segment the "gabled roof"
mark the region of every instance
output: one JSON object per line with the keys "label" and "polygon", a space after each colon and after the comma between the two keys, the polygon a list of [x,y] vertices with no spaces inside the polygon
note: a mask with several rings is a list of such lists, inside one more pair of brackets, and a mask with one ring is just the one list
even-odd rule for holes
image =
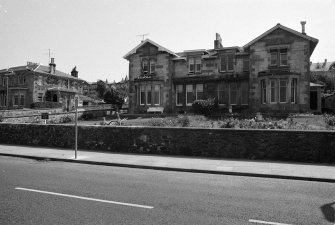
{"label": "gabled roof", "polygon": [[128,59],[131,55],[136,53],[138,49],[145,45],[145,44],[149,43],[157,47],[158,49],[158,51],[166,52],[176,57],[180,57],[178,55],[166,48],[156,43],[149,39],[147,39],[143,41],[133,49],[124,56],[123,58]]}
{"label": "gabled roof", "polygon": [[291,33],[307,40],[311,42],[311,53],[312,53],[318,42],[318,39],[311,37],[305,34],[303,34],[290,28],[284,26],[279,23],[278,24],[264,33],[254,39],[242,47],[246,48],[250,47],[252,45],[275,30],[279,28]]}

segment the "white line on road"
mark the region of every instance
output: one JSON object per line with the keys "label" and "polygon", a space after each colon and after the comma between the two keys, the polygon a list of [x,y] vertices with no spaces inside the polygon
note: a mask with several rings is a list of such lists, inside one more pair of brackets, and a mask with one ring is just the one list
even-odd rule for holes
{"label": "white line on road", "polygon": [[105,203],[121,205],[129,206],[134,207],[144,208],[149,209],[151,209],[155,208],[153,206],[149,206],[136,204],[128,203],[113,201],[98,199],[91,198],[65,194],[53,192],[44,191],[40,190],[30,189],[18,187],[14,188],[17,190],[28,191],[33,192],[46,194],[60,196],[74,198],[86,200],[93,201],[101,202]]}
{"label": "white line on road", "polygon": [[293,225],[291,224],[280,223],[274,222],[270,222],[257,220],[249,219],[249,222],[254,223],[264,224],[275,225]]}

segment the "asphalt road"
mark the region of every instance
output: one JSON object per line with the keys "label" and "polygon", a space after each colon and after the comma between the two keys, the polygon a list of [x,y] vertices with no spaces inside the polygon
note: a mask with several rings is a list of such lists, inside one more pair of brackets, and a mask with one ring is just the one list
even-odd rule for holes
{"label": "asphalt road", "polygon": [[7,157],[0,157],[0,224],[137,224],[225,224],[229,225],[250,224],[290,224],[294,225],[327,224],[335,224],[335,184],[301,181],[203,174],[135,169],[56,162],[40,161]]}

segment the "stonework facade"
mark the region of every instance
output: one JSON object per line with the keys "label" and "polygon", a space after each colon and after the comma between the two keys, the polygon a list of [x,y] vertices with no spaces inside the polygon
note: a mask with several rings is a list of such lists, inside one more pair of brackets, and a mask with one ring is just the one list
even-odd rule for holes
{"label": "stonework facade", "polygon": [[83,94],[83,85],[87,82],[78,78],[78,71],[74,70],[69,74],[56,70],[56,65],[53,58],[49,66],[45,66],[28,62],[26,66],[15,67],[7,69],[0,70],[0,109],[30,108],[32,103],[49,101],[50,102],[58,102],[62,104],[63,108],[68,110],[74,107],[74,97]]}
{"label": "stonework facade", "polygon": [[310,72],[309,67],[310,57],[318,42],[316,39],[286,27],[278,24],[242,47],[223,47],[220,35],[216,35],[213,49],[202,49],[185,51],[180,53],[175,53],[163,47],[148,39],[138,45],[123,58],[129,60],[129,113],[140,113],[147,112],[149,108],[158,107],[164,108],[164,112],[172,112],[191,111],[193,101],[213,98],[217,101],[220,111],[226,111],[230,109],[234,111],[269,112],[305,112],[310,111]]}

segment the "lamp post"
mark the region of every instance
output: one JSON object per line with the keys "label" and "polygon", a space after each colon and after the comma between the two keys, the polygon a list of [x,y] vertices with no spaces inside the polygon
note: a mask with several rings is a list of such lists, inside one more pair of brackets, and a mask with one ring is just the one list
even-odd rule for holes
{"label": "lamp post", "polygon": [[75,159],[77,159],[77,145],[78,145],[77,141],[78,137],[78,128],[77,119],[78,109],[77,111],[78,105],[78,96],[75,96]]}

